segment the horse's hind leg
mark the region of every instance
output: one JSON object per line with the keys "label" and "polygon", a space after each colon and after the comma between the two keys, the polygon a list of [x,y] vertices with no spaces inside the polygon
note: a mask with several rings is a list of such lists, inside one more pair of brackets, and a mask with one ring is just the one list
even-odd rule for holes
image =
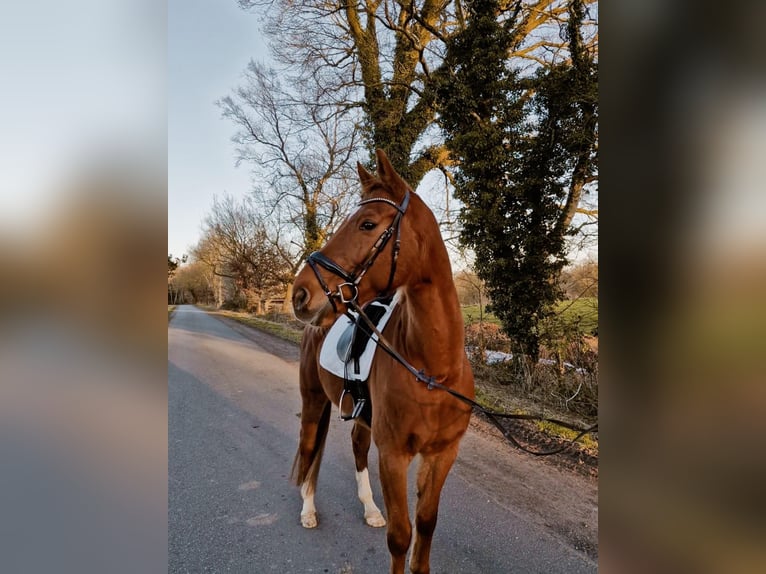
{"label": "horse's hind leg", "polygon": [[413,574],[428,574],[430,570],[429,559],[432,539],[437,520],[438,508],[441,492],[446,478],[458,452],[458,442],[439,453],[423,457],[418,471],[417,480],[416,532],[412,555],[410,561],[410,569]]}
{"label": "horse's hind leg", "polygon": [[300,486],[303,505],[301,512],[301,525],[306,528],[313,528],[317,526],[317,516],[314,501],[317,479],[328,429],[331,409],[331,403],[323,394],[313,393],[303,393],[303,405],[301,415],[301,426],[299,446],[293,465],[292,475],[296,482]]}
{"label": "horse's hind leg", "polygon": [[364,507],[364,515],[365,521],[369,526],[376,527],[382,527],[387,524],[380,510],[374,502],[369,478],[368,465],[368,456],[371,440],[371,433],[370,429],[356,421],[352,430],[352,443],[355,460],[356,470],[356,478],[358,490],[358,496]]}

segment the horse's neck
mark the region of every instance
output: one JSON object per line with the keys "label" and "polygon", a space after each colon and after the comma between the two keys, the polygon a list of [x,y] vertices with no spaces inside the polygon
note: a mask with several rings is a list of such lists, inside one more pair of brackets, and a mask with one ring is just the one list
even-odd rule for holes
{"label": "horse's neck", "polygon": [[461,372],[464,356],[464,328],[457,295],[451,275],[448,259],[446,266],[439,266],[441,271],[427,281],[419,282],[406,288],[405,314],[406,328],[403,332],[404,344],[411,358],[418,360],[424,364],[429,375],[444,377],[456,372]]}

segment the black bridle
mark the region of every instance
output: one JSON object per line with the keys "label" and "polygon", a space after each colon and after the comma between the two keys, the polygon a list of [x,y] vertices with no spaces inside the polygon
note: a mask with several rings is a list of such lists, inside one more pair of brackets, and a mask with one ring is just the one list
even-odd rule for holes
{"label": "black bridle", "polygon": [[[371,198],[361,201],[358,206],[379,202],[388,204],[394,207],[397,212],[391,223],[378,238],[372,246],[365,260],[353,271],[349,272],[319,251],[315,251],[308,256],[307,263],[312,269],[322,289],[333,307],[333,311],[337,313],[336,299],[345,304],[356,303],[358,296],[358,285],[392,237],[396,235],[392,248],[391,266],[387,286],[381,293],[384,294],[390,291],[394,278],[401,240],[401,220],[407,209],[410,199],[410,192],[408,189],[400,205],[389,199],[380,197]],[[344,280],[337,288],[335,292],[331,291],[319,272],[319,266]],[[348,288],[349,296],[344,292],[344,288]]]}

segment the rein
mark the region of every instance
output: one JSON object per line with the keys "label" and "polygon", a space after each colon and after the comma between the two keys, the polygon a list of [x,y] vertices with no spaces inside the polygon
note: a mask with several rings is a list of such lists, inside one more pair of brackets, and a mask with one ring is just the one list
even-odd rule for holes
{"label": "rein", "polygon": [[[307,263],[313,271],[321,287],[331,304],[334,312],[338,312],[336,299],[358,314],[375,338],[375,343],[412,374],[430,390],[437,389],[444,391],[488,417],[493,424],[510,443],[521,450],[537,456],[545,456],[559,453],[569,448],[584,435],[598,430],[598,423],[584,429],[556,419],[536,415],[505,413],[486,408],[475,401],[448,387],[437,382],[434,377],[428,375],[422,370],[415,369],[401,354],[396,351],[372,322],[358,303],[358,285],[391,238],[396,235],[392,250],[392,263],[387,286],[383,293],[387,293],[390,289],[395,275],[397,258],[400,250],[401,220],[407,209],[410,199],[410,193],[408,189],[400,205],[387,198],[372,198],[359,202],[359,206],[375,202],[387,203],[396,209],[397,213],[391,223],[374,243],[366,259],[353,272],[349,272],[319,251],[315,251],[308,256]],[[547,451],[534,451],[520,444],[500,422],[498,418],[544,421],[578,432],[577,436],[560,447]],[[337,288],[336,292],[331,291],[319,272],[319,266],[344,280]],[[356,324],[357,319],[347,311],[346,315]],[[344,288],[348,288],[349,296],[344,293]]]}
{"label": "rein", "polygon": [[[505,413],[486,408],[475,401],[456,391],[439,383],[431,376],[426,375],[424,371],[415,369],[403,356],[394,349],[354,300],[347,304],[364,320],[366,325],[376,337],[375,343],[411,373],[415,376],[416,380],[427,385],[428,390],[437,389],[444,391],[478,411],[484,414],[510,443],[521,450],[536,456],[546,456],[559,453],[571,447],[585,435],[598,430],[598,423],[584,429],[560,420],[538,415],[526,414]],[[578,432],[578,435],[560,447],[546,451],[534,451],[519,443],[499,421],[500,418],[543,421]]]}

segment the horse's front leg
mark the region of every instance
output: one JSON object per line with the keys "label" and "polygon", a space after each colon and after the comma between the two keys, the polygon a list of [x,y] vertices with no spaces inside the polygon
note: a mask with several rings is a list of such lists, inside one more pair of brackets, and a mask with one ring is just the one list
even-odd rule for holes
{"label": "horse's front leg", "polygon": [[369,478],[368,465],[368,456],[371,440],[371,430],[357,421],[356,420],[352,430],[352,443],[355,460],[356,472],[356,478],[358,490],[358,496],[364,507],[364,517],[365,521],[369,526],[376,527],[382,527],[387,524],[380,510],[374,502]]}
{"label": "horse's front leg", "polygon": [[412,532],[407,501],[407,469],[412,458],[410,455],[380,451],[380,470],[381,482],[388,519],[387,542],[391,557],[390,574],[404,574],[406,555],[410,545]]}
{"label": "horse's front leg", "polygon": [[411,572],[415,574],[429,574],[430,570],[429,559],[432,539],[436,524],[441,491],[447,476],[456,458],[458,450],[458,441],[444,451],[423,457],[418,471],[417,480],[416,533],[410,564]]}

